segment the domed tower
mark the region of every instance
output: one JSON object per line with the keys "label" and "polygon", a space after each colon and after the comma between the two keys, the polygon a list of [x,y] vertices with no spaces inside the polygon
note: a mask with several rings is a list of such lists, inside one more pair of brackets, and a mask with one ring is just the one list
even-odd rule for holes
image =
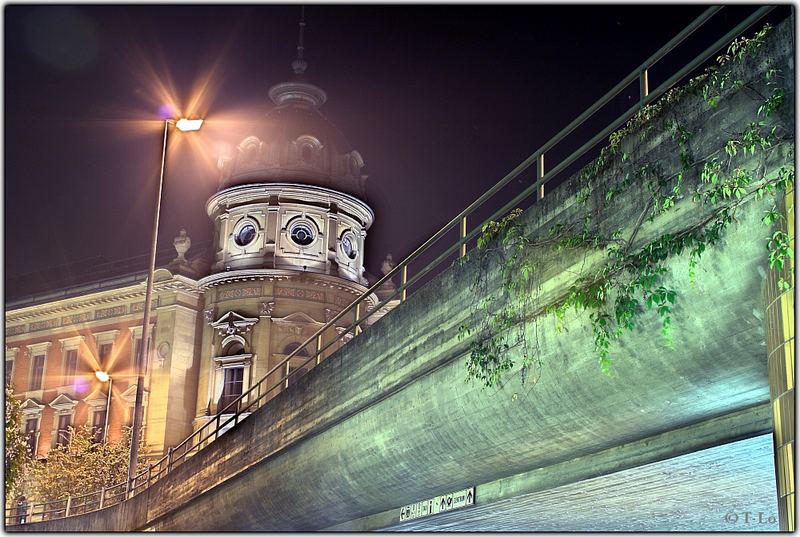
{"label": "domed tower", "polygon": [[[294,349],[368,288],[364,268],[365,236],[375,217],[370,207],[359,198],[364,192],[363,160],[334,125],[319,111],[327,98],[325,91],[304,79],[306,63],[303,59],[303,22],[301,18],[298,57],[292,63],[294,78],[270,87],[269,94],[274,106],[256,132],[241,141],[232,157],[220,161],[220,189],[207,201],[206,211],[214,223],[215,256],[210,275],[200,280],[206,303],[198,397],[196,428],[247,389],[252,383],[274,369]],[[302,349],[292,361],[271,373],[277,383],[283,374],[301,365],[314,349]],[[339,334],[353,321],[353,314],[340,319]],[[338,333],[325,335],[325,342],[338,338]],[[298,372],[286,388],[300,376]],[[338,341],[343,344],[350,334]]]}
{"label": "domed tower", "polygon": [[356,196],[363,196],[366,176],[362,174],[364,162],[360,154],[352,148],[343,135],[319,110],[328,97],[322,89],[303,80],[306,63],[300,57],[293,62],[295,79],[274,85],[268,92],[276,107],[268,113],[258,133],[247,137],[240,142],[233,157],[221,160],[220,191],[209,199],[206,210],[215,223],[216,260],[211,270],[215,272],[253,268],[281,268],[333,275],[364,284],[364,238],[374,218],[372,210]]}

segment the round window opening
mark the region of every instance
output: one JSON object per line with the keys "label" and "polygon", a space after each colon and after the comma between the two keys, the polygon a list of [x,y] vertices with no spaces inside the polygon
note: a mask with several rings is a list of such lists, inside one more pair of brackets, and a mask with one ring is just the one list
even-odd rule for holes
{"label": "round window opening", "polygon": [[255,239],[256,235],[256,229],[254,225],[250,223],[247,223],[240,228],[236,233],[234,237],[235,243],[240,246],[245,246],[251,243]]}
{"label": "round window opening", "polygon": [[353,260],[357,257],[356,241],[354,236],[351,232],[347,232],[342,236],[341,243],[343,253],[350,259]]}
{"label": "round window opening", "polygon": [[293,242],[301,246],[308,246],[314,242],[316,235],[314,227],[310,222],[301,220],[296,222],[290,226],[289,233]]}

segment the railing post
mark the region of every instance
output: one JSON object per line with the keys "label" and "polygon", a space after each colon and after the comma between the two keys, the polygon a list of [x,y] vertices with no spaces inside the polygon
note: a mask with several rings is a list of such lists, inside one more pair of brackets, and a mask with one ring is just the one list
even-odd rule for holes
{"label": "railing post", "polygon": [[[461,221],[460,238],[461,240],[465,239],[467,232],[467,218],[468,217],[464,216]],[[460,257],[466,257],[467,248],[466,241],[461,245],[460,252]]]}
{"label": "railing post", "polygon": [[98,509],[103,509],[105,500],[105,491],[106,491],[105,487],[102,487],[101,490],[101,494],[100,498],[99,505]]}
{"label": "railing post", "polygon": [[153,464],[149,462],[148,467],[148,471],[147,478],[148,488],[151,486],[152,482],[152,476]]}
{"label": "railing post", "polygon": [[171,471],[173,452],[173,447],[169,447],[168,449],[167,462],[167,474]]}
{"label": "railing post", "polygon": [[406,285],[407,281],[407,269],[409,268],[405,264],[402,269],[401,284],[402,289],[401,296],[401,301],[404,302],[407,297]]}
{"label": "railing post", "polygon": [[317,337],[316,346],[317,350],[316,359],[316,365],[319,365],[321,361],[321,351],[323,343],[322,334],[319,334]]}
{"label": "railing post", "polygon": [[[545,173],[544,166],[544,153],[539,155],[537,165],[537,180],[543,178]],[[541,184],[538,190],[537,195],[537,199],[541,200],[544,196],[545,192],[544,184]]]}
{"label": "railing post", "polygon": [[359,320],[360,316],[361,304],[360,302],[356,304],[355,315],[355,322],[357,323],[355,329],[355,335],[359,335],[361,332],[360,324],[358,324],[360,319]]}
{"label": "railing post", "polygon": [[648,69],[646,68],[640,72],[639,80],[640,84],[640,103],[643,104],[644,100],[649,94],[649,90]]}
{"label": "railing post", "polygon": [[71,502],[71,495],[68,495],[66,502],[65,517],[68,517],[70,512]]}
{"label": "railing post", "polygon": [[285,365],[284,380],[284,388],[288,388],[289,386],[289,377],[288,379],[290,365],[289,367],[289,362],[287,361]]}

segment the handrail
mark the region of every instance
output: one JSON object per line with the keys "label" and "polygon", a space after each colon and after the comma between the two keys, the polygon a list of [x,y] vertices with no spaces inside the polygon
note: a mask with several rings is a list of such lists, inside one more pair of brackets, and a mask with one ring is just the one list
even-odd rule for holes
{"label": "handrail", "polygon": [[[400,302],[405,301],[408,289],[441,263],[458,252],[464,256],[466,243],[476,237],[487,222],[507,213],[525,199],[539,192],[542,187],[631,118],[641,109],[660,97],[676,83],[689,74],[738,35],[776,7],[764,5],[710,46],[654,90],[648,92],[647,71],[724,7],[712,6],[705,10],[702,14],[559,132],[535,151],[355,299],[274,366],[248,390],[229,403],[163,457],[135,476],[130,483],[124,482],[87,494],[25,506],[6,508],[6,525],[14,525],[22,518],[31,523],[35,514],[43,521],[49,513],[60,513],[69,516],[91,512],[119,502],[148,488],[181,463],[197,448],[198,452],[225,432],[226,427],[235,425],[253,411],[258,409],[270,393],[285,386],[306,365],[319,363],[323,353],[335,344],[339,344],[350,334],[357,335],[362,325],[400,295]],[[640,82],[640,100],[548,172],[543,170],[543,156],[638,78]],[[466,218],[537,161],[540,165],[536,180],[478,225],[467,231]],[[461,226],[459,239],[408,280],[408,265],[457,226]],[[288,372],[289,361],[314,342],[318,348],[296,369]],[[378,300],[375,292],[400,273],[402,284],[383,300]],[[345,328],[337,327],[336,323],[354,310],[353,321]],[[283,368],[288,370],[270,386],[269,378]],[[331,329],[338,332],[326,344],[322,336]],[[361,304],[375,303],[362,314]],[[98,501],[87,499],[100,494]],[[114,488],[122,491],[109,494]]]}

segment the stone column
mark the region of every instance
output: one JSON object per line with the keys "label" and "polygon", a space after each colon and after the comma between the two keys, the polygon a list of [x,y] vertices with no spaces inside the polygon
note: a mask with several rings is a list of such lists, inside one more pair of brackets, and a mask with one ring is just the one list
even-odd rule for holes
{"label": "stone column", "polygon": [[334,275],[338,275],[338,265],[336,261],[338,233],[338,209],[335,203],[332,203],[327,214],[326,231],[327,235],[326,254],[326,273]]}
{"label": "stone column", "polygon": [[[794,447],[795,439],[794,338],[794,258],[780,271],[774,269],[770,270],[766,285],[766,324],[769,384],[773,418],[773,432],[778,501],[780,531],[795,531]],[[784,232],[794,233],[794,221],[793,192],[789,192],[785,200],[785,221],[780,222]],[[781,278],[790,284],[788,290],[780,290],[778,283]],[[794,236],[789,243],[794,251]]]}
{"label": "stone column", "polygon": [[218,270],[225,270],[225,266],[227,263],[227,244],[229,232],[229,214],[225,212],[218,217],[218,222],[217,227],[219,231],[219,242],[217,246],[217,262],[214,267]]}
{"label": "stone column", "polygon": [[266,266],[271,267],[275,267],[275,254],[280,234],[279,215],[279,203],[277,195],[269,196],[268,206],[266,215],[264,248],[265,254]]}

